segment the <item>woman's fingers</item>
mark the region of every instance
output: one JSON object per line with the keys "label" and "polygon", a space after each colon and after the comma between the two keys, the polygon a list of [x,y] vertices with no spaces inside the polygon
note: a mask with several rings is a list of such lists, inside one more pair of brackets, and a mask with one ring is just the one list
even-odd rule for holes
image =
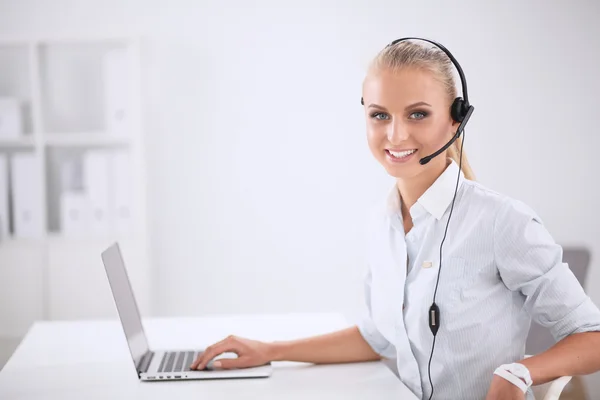
{"label": "woman's fingers", "polygon": [[225,344],[220,344],[218,345],[213,345],[208,348],[199,356],[197,361],[191,366],[191,369],[203,370],[210,361],[214,358],[227,351],[228,351]]}
{"label": "woman's fingers", "polygon": [[245,368],[253,366],[251,358],[244,356],[238,358],[228,359],[224,358],[214,362],[216,368],[221,369],[234,369]]}
{"label": "woman's fingers", "polygon": [[204,359],[206,354],[216,347],[221,345],[228,339],[224,339],[208,347],[201,354],[200,353],[196,359],[190,366],[191,369],[197,369],[199,365]]}
{"label": "woman's fingers", "polygon": [[196,369],[203,370],[210,361],[216,357],[226,352],[233,352],[238,354],[240,353],[239,344],[233,339],[228,338],[220,342],[208,347],[197,359],[190,367],[192,369]]}

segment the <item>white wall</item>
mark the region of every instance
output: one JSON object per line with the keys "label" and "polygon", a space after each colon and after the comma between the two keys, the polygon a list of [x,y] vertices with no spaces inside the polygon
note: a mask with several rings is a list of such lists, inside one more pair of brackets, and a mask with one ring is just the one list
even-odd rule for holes
{"label": "white wall", "polygon": [[[424,35],[443,42],[456,54],[466,72],[475,113],[466,132],[467,150],[479,180],[495,189],[521,199],[537,209],[559,242],[588,244],[600,256],[598,205],[600,160],[594,155],[600,143],[597,133],[600,79],[595,72],[600,59],[599,28],[593,17],[600,7],[590,0],[577,5],[508,3],[491,5],[476,1],[428,6],[396,1],[317,2],[173,1],[30,1],[0,2],[0,35],[104,33],[138,32],[144,39],[147,138],[153,255],[158,298],[156,312],[162,314],[304,310],[339,310],[351,312],[360,304],[357,294],[362,263],[361,232],[364,212],[388,187],[391,181],[368,154],[359,99],[364,66],[379,48],[399,36]],[[588,291],[600,304],[600,257],[596,257]]]}
{"label": "white wall", "polygon": [[589,245],[595,255],[586,290],[600,305],[600,177],[599,95],[600,27],[597,22],[600,6],[595,1],[547,2],[414,2],[393,0],[231,1],[136,0],[70,1],[0,1],[0,34],[17,35],[137,32],[144,36],[147,141],[153,269],[156,287],[156,314],[169,315],[241,312],[315,311],[342,311],[352,316],[361,305],[362,229],[366,208],[380,198],[391,182],[368,152],[360,103],[361,81],[366,63],[381,47],[399,36],[418,35],[438,39],[454,52],[467,74],[471,101],[477,108],[466,130],[466,147],[478,179],[493,189],[521,199],[537,210],[558,242]]}

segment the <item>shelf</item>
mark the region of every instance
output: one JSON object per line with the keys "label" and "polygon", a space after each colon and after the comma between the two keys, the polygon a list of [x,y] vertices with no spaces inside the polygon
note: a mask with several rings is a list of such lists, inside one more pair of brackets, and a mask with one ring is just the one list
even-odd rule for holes
{"label": "shelf", "polygon": [[117,241],[122,242],[135,242],[140,240],[140,234],[133,233],[110,233],[94,235],[92,234],[83,234],[75,236],[67,235],[60,232],[48,232],[45,236],[37,238],[16,238],[11,236],[0,240],[0,253],[8,249],[26,249],[33,244],[37,246],[44,245],[66,244],[81,243],[107,245],[111,244]]}
{"label": "shelf", "polygon": [[107,246],[115,242],[134,242],[139,240],[139,236],[134,233],[116,233],[96,234],[84,233],[80,235],[68,235],[56,231],[52,232],[48,232],[44,241],[50,245],[57,244],[65,244],[82,243],[93,244],[103,246]]}
{"label": "shelf", "polygon": [[31,249],[33,247],[39,247],[45,245],[47,242],[46,238],[41,237],[39,238],[16,238],[12,236],[3,238],[0,242],[0,258],[8,252],[21,251],[27,251],[27,249]]}
{"label": "shelf", "polygon": [[8,139],[0,138],[0,150],[17,150],[24,149],[29,150],[35,148],[35,142],[33,137],[24,137],[17,139]]}
{"label": "shelf", "polygon": [[83,133],[49,133],[46,135],[45,142],[46,146],[57,147],[118,147],[129,146],[131,142],[130,138],[126,137],[121,137],[111,136],[106,133],[100,132],[85,132]]}

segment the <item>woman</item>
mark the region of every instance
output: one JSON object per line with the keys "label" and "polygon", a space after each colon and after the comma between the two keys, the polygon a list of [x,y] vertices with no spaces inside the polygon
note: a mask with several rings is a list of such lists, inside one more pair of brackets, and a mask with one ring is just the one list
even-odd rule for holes
{"label": "woman", "polygon": [[[459,141],[424,165],[419,160],[443,147],[456,132],[460,124],[450,115],[451,104],[457,96],[450,58],[436,46],[404,40],[387,47],[378,54],[371,64],[363,84],[363,96],[369,147],[373,155],[397,182],[388,197],[375,211],[369,233],[369,268],[365,283],[368,314],[359,325],[340,331],[296,341],[265,343],[232,336],[210,347],[190,367],[202,369],[216,356],[232,350],[239,358],[214,362],[217,368],[244,368],[281,360],[320,363],[355,362],[396,358],[400,380],[420,398],[453,399],[534,399],[529,386],[545,383],[560,376],[590,374],[600,369],[600,313],[562,259],[562,249],[553,240],[534,211],[522,203],[493,191],[474,181],[474,176]],[[546,352],[524,359],[525,342],[532,318],[550,329],[558,343]],[[432,334],[429,319],[434,294],[440,317],[436,335]]]}

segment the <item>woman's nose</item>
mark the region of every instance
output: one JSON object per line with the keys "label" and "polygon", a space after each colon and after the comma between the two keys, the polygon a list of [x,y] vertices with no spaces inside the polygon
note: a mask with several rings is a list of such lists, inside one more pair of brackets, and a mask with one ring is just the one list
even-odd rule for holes
{"label": "woman's nose", "polygon": [[395,122],[390,125],[388,132],[388,139],[390,143],[395,144],[399,144],[407,139],[409,136],[407,128],[404,124]]}

